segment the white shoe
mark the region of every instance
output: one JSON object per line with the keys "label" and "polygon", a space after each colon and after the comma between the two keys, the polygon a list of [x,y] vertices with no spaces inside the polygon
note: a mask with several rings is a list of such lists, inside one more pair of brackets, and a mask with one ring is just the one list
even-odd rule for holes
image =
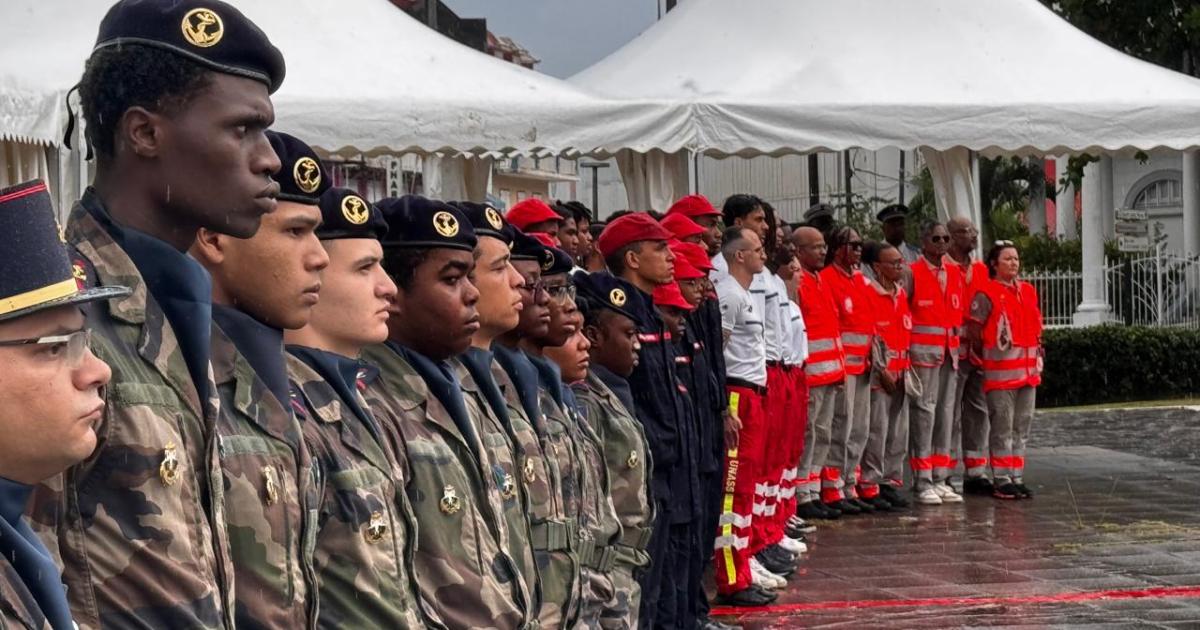
{"label": "white shoe", "polygon": [[933,489],[938,495],[943,503],[963,503],[963,498],[952,487],[945,483],[936,483],[933,485]]}
{"label": "white shoe", "polygon": [[803,519],[797,516],[793,516],[789,518],[787,526],[795,529],[802,533],[810,533],[816,531],[817,528]]}
{"label": "white shoe", "polygon": [[777,544],[787,551],[796,556],[807,552],[808,548],[804,542],[784,536]]}
{"label": "white shoe", "polygon": [[935,489],[931,488],[928,488],[916,494],[915,502],[922,505],[940,505],[943,503],[943,499]]}
{"label": "white shoe", "polygon": [[755,558],[751,558],[750,565],[752,579],[752,583],[761,587],[774,590],[780,589],[785,587],[787,583],[785,578],[769,571]]}

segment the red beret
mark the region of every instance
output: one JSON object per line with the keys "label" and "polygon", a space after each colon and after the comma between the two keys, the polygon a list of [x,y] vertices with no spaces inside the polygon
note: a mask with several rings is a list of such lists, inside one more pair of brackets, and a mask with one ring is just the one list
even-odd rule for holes
{"label": "red beret", "polygon": [[672,246],[672,250],[676,255],[677,261],[682,258],[695,268],[703,272],[712,271],[714,267],[704,247],[698,244],[692,243],[683,243],[681,242]]}
{"label": "red beret", "polygon": [[624,215],[608,223],[596,241],[597,248],[603,256],[608,256],[617,250],[629,244],[641,241],[666,241],[672,239],[672,234],[650,215],[644,212],[640,212]]}
{"label": "red beret", "polygon": [[543,245],[547,247],[560,247],[560,244],[557,239],[549,234],[542,232],[531,232],[527,235],[536,239]]}
{"label": "red beret", "polygon": [[691,264],[685,257],[680,254],[675,252],[675,248],[672,246],[672,252],[675,253],[674,268],[674,278],[676,281],[694,279],[706,277],[706,273],[701,271]]}
{"label": "red beret", "polygon": [[668,215],[673,214],[679,214],[691,218],[702,216],[720,216],[721,213],[712,205],[706,197],[697,194],[685,196],[674,203],[668,210]]}
{"label": "red beret", "polygon": [[517,203],[506,213],[505,217],[509,223],[524,231],[528,226],[547,221],[564,221],[563,217],[556,212],[542,200],[531,197]]}
{"label": "red beret", "polygon": [[652,297],[654,304],[662,306],[671,306],[680,308],[690,312],[693,308],[683,296],[681,291],[677,283],[672,282],[655,288],[652,293]]}
{"label": "red beret", "polygon": [[704,233],[706,230],[684,214],[678,213],[673,214],[668,214],[661,222],[662,226],[674,234],[675,238],[679,239],[683,239]]}

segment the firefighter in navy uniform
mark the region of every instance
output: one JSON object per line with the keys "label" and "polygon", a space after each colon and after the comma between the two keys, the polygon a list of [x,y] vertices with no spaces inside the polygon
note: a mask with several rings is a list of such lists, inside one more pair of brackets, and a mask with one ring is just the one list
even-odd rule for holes
{"label": "firefighter in navy uniform", "polygon": [[672,283],[674,257],[668,246],[671,234],[647,213],[631,213],[609,222],[597,240],[597,248],[603,256],[610,273],[625,280],[639,290],[627,302],[637,307],[639,341],[641,345],[638,365],[629,379],[638,418],[643,426],[655,464],[651,486],[658,516],[648,549],[651,560],[649,570],[641,576],[642,596],[642,616],[639,624],[644,628],[673,623],[677,620],[656,618],[663,606],[659,598],[671,597],[673,576],[666,566],[671,524],[691,510],[691,498],[672,494],[672,479],[695,463],[682,461],[687,452],[680,443],[684,437],[681,425],[688,421],[687,411],[679,397],[673,350],[665,323],[654,309],[651,294],[656,286]]}

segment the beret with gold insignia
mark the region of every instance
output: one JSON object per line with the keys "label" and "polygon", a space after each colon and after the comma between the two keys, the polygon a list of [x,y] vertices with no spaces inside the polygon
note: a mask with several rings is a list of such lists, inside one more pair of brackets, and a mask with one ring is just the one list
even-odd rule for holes
{"label": "beret with gold insignia", "polygon": [[388,226],[379,208],[365,200],[356,191],[346,188],[334,187],[327,190],[321,197],[319,205],[322,217],[322,222],[315,232],[320,240],[351,239],[382,239],[388,231]]}
{"label": "beret with gold insignia", "polygon": [[572,277],[577,293],[585,299],[589,306],[593,305],[605,308],[627,317],[636,323],[641,322],[637,315],[641,292],[631,284],[606,272],[589,272],[578,271]]}
{"label": "beret with gold insignia", "polygon": [[127,45],[142,45],[156,47],[185,57],[218,72],[244,77],[264,83],[272,93],[280,87],[285,75],[285,58],[257,25],[232,6],[220,0],[121,0],[110,8],[102,20],[94,49]]}
{"label": "beret with gold insignia", "polygon": [[538,262],[540,266],[545,261],[545,246],[537,239],[513,227],[509,223],[509,228],[512,235],[512,243],[511,256],[513,261],[529,261]]}
{"label": "beret with gold insignia", "polygon": [[474,228],[477,237],[487,236],[503,240],[506,244],[512,242],[512,230],[505,228],[509,225],[503,215],[495,208],[489,204],[482,204],[466,201],[461,201],[450,203],[463,213]]}
{"label": "beret with gold insignia", "polygon": [[299,139],[289,134],[268,130],[266,134],[281,163],[281,169],[273,176],[280,186],[278,199],[311,205],[317,205],[322,196],[331,186],[330,179],[324,169],[318,156],[311,147]]}
{"label": "beret with gold insignia", "polygon": [[477,243],[477,237],[471,224],[460,210],[444,202],[417,195],[408,195],[401,197],[388,197],[376,203],[388,226],[387,234],[381,239],[384,248],[443,248],[473,251]]}
{"label": "beret with gold insignia", "polygon": [[543,257],[541,264],[542,276],[570,273],[575,265],[573,258],[564,251],[556,247],[545,247]]}

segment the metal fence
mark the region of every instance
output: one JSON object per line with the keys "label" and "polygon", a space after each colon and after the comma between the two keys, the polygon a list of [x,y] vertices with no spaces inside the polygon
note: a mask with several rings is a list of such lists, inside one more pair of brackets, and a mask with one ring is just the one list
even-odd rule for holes
{"label": "metal fence", "polygon": [[[1106,259],[1104,266],[1104,291],[1111,309],[1110,320],[1117,324],[1159,327],[1176,326],[1200,329],[1200,261],[1195,257],[1176,256],[1160,250],[1137,258],[1113,260]],[[1073,316],[1082,299],[1083,276],[1079,271],[1033,271],[1022,276],[1037,288],[1044,324],[1048,327],[1068,327],[1073,325]]]}

